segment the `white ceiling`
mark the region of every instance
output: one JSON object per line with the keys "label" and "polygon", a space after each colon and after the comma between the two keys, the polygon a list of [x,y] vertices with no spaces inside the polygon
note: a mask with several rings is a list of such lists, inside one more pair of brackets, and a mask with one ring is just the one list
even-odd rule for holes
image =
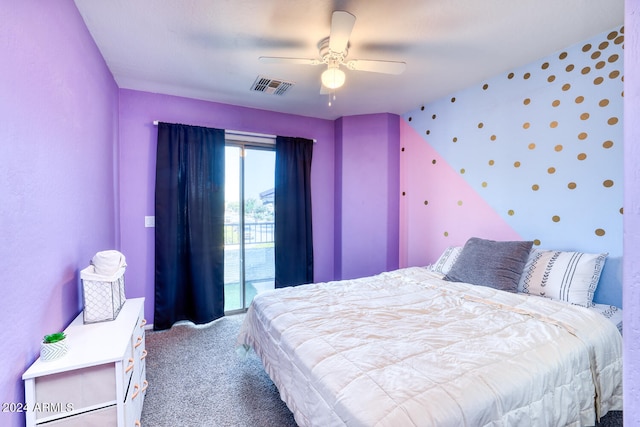
{"label": "white ceiling", "polygon": [[[328,119],[351,115],[385,112],[400,114],[501,73],[535,61],[576,43],[623,24],[625,0],[269,0],[74,0],[119,87],[180,96]],[[331,14],[335,10],[346,10],[357,17],[350,40],[348,59],[379,59],[407,62],[406,70],[401,76],[346,70],[347,82],[337,92],[332,107],[328,106],[328,96],[319,94],[322,66],[267,64],[258,61],[259,56],[318,58],[317,42],[329,35]],[[296,83],[284,96],[249,91],[258,75]]]}

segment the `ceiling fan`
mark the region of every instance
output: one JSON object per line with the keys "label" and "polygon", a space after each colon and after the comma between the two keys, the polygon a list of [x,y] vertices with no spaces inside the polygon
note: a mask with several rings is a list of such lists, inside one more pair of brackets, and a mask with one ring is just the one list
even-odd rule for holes
{"label": "ceiling fan", "polygon": [[282,63],[308,65],[326,65],[327,69],[321,75],[322,88],[321,93],[331,92],[343,85],[346,78],[345,72],[339,68],[343,66],[350,70],[382,73],[389,74],[401,74],[406,68],[406,62],[378,60],[365,60],[357,59],[347,60],[350,36],[357,17],[345,11],[333,11],[331,22],[330,36],[325,38],[318,43],[319,55],[318,59],[261,56],[259,60],[266,63]]}

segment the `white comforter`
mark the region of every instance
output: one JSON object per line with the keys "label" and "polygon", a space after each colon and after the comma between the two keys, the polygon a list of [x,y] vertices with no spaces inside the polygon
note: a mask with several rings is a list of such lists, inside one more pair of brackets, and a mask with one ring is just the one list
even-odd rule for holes
{"label": "white comforter", "polygon": [[415,267],[361,279],[307,285],[267,292],[257,296],[248,310],[237,344],[256,351],[298,424],[302,426],[557,426],[593,425],[597,415],[622,408],[622,346],[620,334],[613,324],[591,310],[542,298],[503,292],[486,287],[443,281],[439,274]]}

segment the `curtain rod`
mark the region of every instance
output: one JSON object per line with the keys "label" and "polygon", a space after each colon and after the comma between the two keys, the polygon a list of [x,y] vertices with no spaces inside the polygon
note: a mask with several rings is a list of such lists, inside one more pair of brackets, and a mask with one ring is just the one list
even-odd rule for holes
{"label": "curtain rod", "polygon": [[[242,131],[230,130],[225,130],[225,134],[230,135],[246,137],[265,138],[270,138],[274,139],[278,136],[275,135],[259,133]],[[153,123],[154,126],[157,126],[159,122],[158,120],[154,120]],[[312,139],[313,143],[317,143],[316,139]]]}

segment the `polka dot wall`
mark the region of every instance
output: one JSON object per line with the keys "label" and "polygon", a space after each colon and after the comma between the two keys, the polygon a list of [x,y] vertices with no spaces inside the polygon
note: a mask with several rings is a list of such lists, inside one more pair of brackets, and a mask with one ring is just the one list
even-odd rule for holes
{"label": "polka dot wall", "polygon": [[[618,27],[520,68],[511,70],[403,115],[405,121],[442,159],[464,181],[459,181],[470,187],[522,238],[533,240],[539,248],[571,249],[594,252],[609,252],[611,256],[622,256],[623,176],[623,71],[624,27]],[[463,189],[448,182],[406,182],[401,190],[414,199],[408,208],[412,210],[412,218],[418,218],[417,210],[422,209],[424,221],[435,215],[447,218],[454,209],[465,209],[465,200],[461,195],[454,206],[438,206],[438,196],[445,185],[447,193],[464,193]],[[456,226],[445,221],[433,221],[444,228],[430,231],[435,236],[452,236]],[[439,166],[434,158],[423,158],[420,162],[424,168]],[[404,147],[403,156],[412,156],[411,147]],[[473,211],[465,216],[473,221]],[[411,233],[411,223],[406,228]]]}

